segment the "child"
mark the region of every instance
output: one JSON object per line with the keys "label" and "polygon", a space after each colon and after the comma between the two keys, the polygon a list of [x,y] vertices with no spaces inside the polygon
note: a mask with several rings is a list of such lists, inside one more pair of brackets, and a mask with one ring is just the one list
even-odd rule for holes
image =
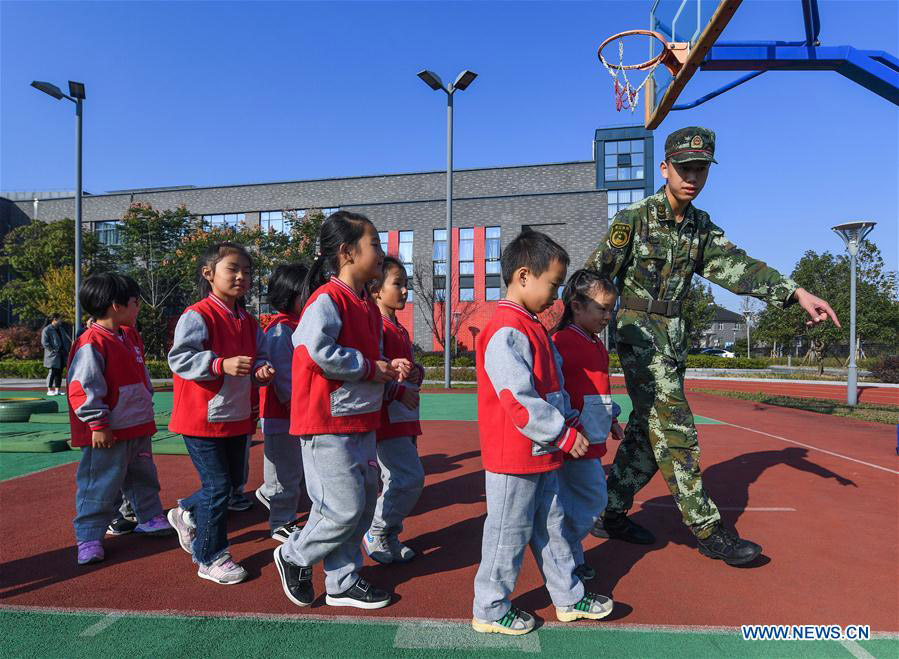
{"label": "child", "polygon": [[233,561],[229,551],[226,525],[227,507],[233,484],[241,480],[244,472],[246,439],[255,432],[256,420],[252,412],[252,386],[270,382],[275,372],[266,356],[265,339],[255,318],[244,311],[241,302],[248,289],[252,274],[252,260],[243,246],[227,241],[207,248],[199,267],[200,301],[186,309],[178,321],[168,361],[173,374],[174,400],[170,430],[183,435],[188,452],[200,478],[201,488],[168,512],[168,519],[178,533],[181,547],[193,556],[199,577],[224,585],[239,583],[248,576],[243,567]]}
{"label": "child", "polygon": [[268,509],[271,538],[284,543],[297,527],[295,520],[303,478],[303,469],[300,438],[289,433],[293,346],[292,337],[300,318],[299,298],[308,269],[302,264],[284,264],[276,268],[268,284],[268,302],[277,313],[266,330],[267,350],[275,371],[274,381],[261,390],[261,413],[264,438],[264,483],[256,491],[256,496]]}
{"label": "child", "polygon": [[159,493],[160,487],[151,449],[151,436],[156,432],[150,377],[144,361],[142,340],[134,327],[140,307],[140,290],[134,279],[115,273],[104,273],[91,276],[84,281],[79,294],[82,307],[97,319],[76,341],[68,361],[67,390],[73,446],[82,447],[82,457],[77,472],[75,532],[77,541],[77,562],[82,565],[105,560],[102,537],[114,517],[122,492],[133,502],[138,522],[135,532],[159,536],[173,533],[163,514]]}
{"label": "child", "polygon": [[[403,521],[416,504],[424,485],[424,471],[417,452],[416,439],[421,433],[419,418],[419,388],[424,372],[420,365],[415,364],[411,377],[402,385],[388,386],[387,398],[381,412],[381,425],[376,434],[378,463],[381,470],[382,492],[377,502],[371,527],[363,538],[363,546],[370,557],[380,563],[407,563],[415,557],[415,551],[398,541],[398,534],[402,531]],[[380,311],[382,319],[384,354],[387,359],[403,358],[413,362],[412,345],[407,331],[397,320],[396,311],[405,308],[407,296],[407,275],[402,263],[392,256],[385,256],[382,278],[369,285],[369,289]]]}
{"label": "child", "polygon": [[487,516],[483,530],[482,559],[474,582],[473,627],[478,632],[522,635],[534,628],[533,616],[510,605],[509,597],[514,588],[525,547],[530,545],[545,580],[559,620],[567,622],[580,618],[601,619],[612,611],[612,600],[587,592],[575,572],[576,563],[560,530],[565,516],[559,500],[557,470],[561,467],[563,453],[583,457],[589,445],[565,394],[558,354],[536,315],[551,306],[564,279],[569,259],[564,249],[542,233],[527,231],[515,238],[501,253],[501,269],[508,293],[477,339],[478,420],[486,482]]}
{"label": "child", "polygon": [[299,607],[313,603],[312,565],[323,560],[328,605],[375,609],[389,605],[391,594],[370,585],[357,574],[363,563],[360,541],[371,522],[377,496],[375,430],[379,427],[385,383],[406,375],[412,367],[406,359],[387,363],[381,356],[381,315],[366,290],[366,283],[380,276],[384,256],[375,226],[363,215],[342,211],[328,216],[320,228],[320,254],[309,271],[300,300],[304,307],[293,340],[291,434],[302,435],[302,454],[306,485],[312,504],[307,524],[273,552],[285,595]]}
{"label": "child", "polygon": [[578,459],[565,459],[559,474],[559,495],[565,511],[563,534],[569,543],[577,565],[576,574],[584,580],[594,579],[595,571],[585,563],[582,542],[604,509],[607,501],[605,476],[600,459],[606,452],[605,441],[610,432],[619,440],[623,438],[623,432],[617,420],[621,408],[611,398],[608,351],[596,335],[608,325],[617,297],[617,290],[609,279],[593,271],[578,270],[569,279],[563,295],[564,309],[563,316],[553,332],[553,341],[562,359],[565,387],[570,397],[572,407],[580,413],[580,420],[590,444],[585,455]]}

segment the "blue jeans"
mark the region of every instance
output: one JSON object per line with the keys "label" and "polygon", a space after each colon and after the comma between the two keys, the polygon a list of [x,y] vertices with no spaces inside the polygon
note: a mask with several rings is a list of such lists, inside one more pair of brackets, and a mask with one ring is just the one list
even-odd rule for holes
{"label": "blue jeans", "polygon": [[228,501],[234,484],[242,480],[245,466],[247,435],[240,435],[226,438],[209,438],[184,436],[185,445],[200,478],[201,486],[195,493],[179,501],[180,507],[190,513],[196,525],[196,535],[192,546],[194,561],[208,566],[228,550],[226,521]]}
{"label": "blue jeans", "polygon": [[127,440],[116,441],[110,448],[83,447],[81,460],[76,473],[76,516],[74,520],[75,533],[78,542],[101,540],[109,524],[115,516],[117,507],[121,504],[122,493],[132,502],[139,522],[144,523],[163,512],[159,495],[160,488],[156,468],[153,460],[150,436]]}

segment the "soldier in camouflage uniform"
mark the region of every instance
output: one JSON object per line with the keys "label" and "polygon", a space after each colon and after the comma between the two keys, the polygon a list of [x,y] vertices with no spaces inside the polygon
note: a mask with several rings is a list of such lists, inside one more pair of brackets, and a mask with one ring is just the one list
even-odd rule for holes
{"label": "soldier in camouflage uniform", "polygon": [[635,495],[660,470],[686,523],[697,537],[701,554],[737,565],[753,561],[762,548],[721,527],[718,509],[703,488],[699,462],[699,448],[692,413],[684,393],[687,345],[682,303],[695,273],[737,294],[755,297],[780,308],[799,302],[811,315],[810,325],[831,318],[840,325],[828,304],[729,242],[708,215],[691,204],[704,185],[714,156],[715,134],[702,127],[689,127],[674,132],[667,138],[661,172],[667,183],[657,193],[616,214],[604,239],[585,265],[613,278],[622,294],[617,320],[617,348],[633,408],[624,438],[618,450],[608,480],[608,506],[593,535],[652,545],[653,534],[626,517]]}

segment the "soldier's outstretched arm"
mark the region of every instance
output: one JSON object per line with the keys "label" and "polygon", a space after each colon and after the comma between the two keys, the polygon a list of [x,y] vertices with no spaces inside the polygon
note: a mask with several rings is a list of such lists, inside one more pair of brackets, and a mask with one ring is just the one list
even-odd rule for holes
{"label": "soldier's outstretched arm", "polygon": [[625,209],[616,214],[598,246],[587,260],[584,267],[601,273],[614,280],[626,265],[630,257],[633,235],[636,228],[636,213]]}

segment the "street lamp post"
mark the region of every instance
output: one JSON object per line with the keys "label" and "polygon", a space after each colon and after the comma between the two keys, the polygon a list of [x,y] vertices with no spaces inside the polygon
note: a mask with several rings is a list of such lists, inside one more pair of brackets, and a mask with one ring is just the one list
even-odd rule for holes
{"label": "street lamp post", "polygon": [[451,307],[452,249],[452,185],[453,163],[453,100],[454,92],[458,90],[465,90],[478,75],[470,70],[463,70],[453,83],[448,86],[444,85],[438,75],[428,70],[422,70],[416,75],[435,91],[441,90],[447,94],[447,131],[446,232],[446,267],[444,301],[445,314],[444,323],[444,385],[447,389],[451,387],[451,342],[452,338],[451,323],[452,318]]}
{"label": "street lamp post", "polygon": [[873,229],[876,224],[875,222],[853,222],[835,226],[831,229],[842,238],[850,255],[851,270],[850,289],[850,325],[849,360],[847,390],[847,404],[854,407],[857,403],[856,329],[856,270],[858,249],[864,239]]}
{"label": "street lamp post", "polygon": [[80,302],[82,245],[82,123],[83,101],[86,97],[84,83],[69,81],[69,95],[65,94],[56,86],[50,83],[42,81],[33,81],[30,85],[58,100],[65,98],[76,104],[76,157],[75,236],[75,304],[74,333],[77,337],[81,327],[81,306]]}

